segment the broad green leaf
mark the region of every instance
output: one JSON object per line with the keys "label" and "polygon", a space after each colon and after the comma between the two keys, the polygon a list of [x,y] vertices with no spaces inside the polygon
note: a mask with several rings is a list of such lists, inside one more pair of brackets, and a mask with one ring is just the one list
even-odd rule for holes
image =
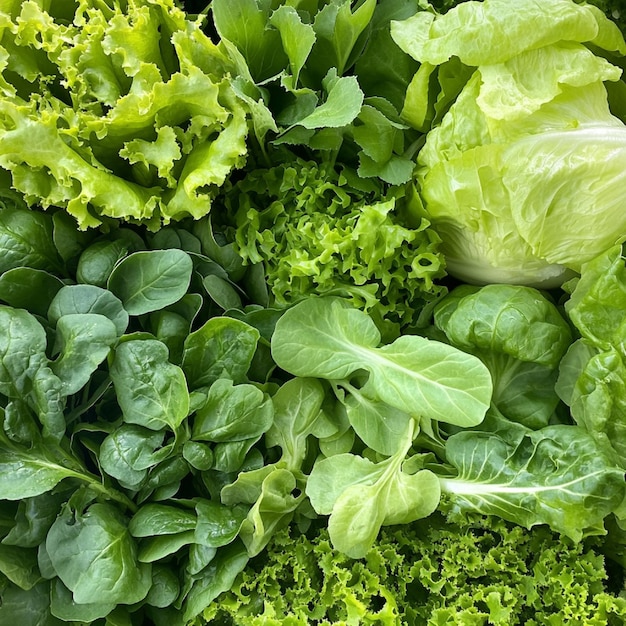
{"label": "broad green leaf", "polygon": [[541,292],[533,288],[519,285],[494,285],[481,287],[463,286],[454,290],[438,304],[435,310],[435,325],[444,331],[452,344],[464,350],[504,353],[522,361],[532,362],[552,368],[557,366],[572,340],[572,334],[569,326],[554,304]]}
{"label": "broad green leaf", "polygon": [[59,512],[61,505],[68,495],[64,492],[56,493],[47,492],[37,496],[21,499],[19,503],[14,525],[2,541],[3,544],[32,548],[36,547],[44,540],[49,529]]}
{"label": "broad green leaf", "polygon": [[245,567],[249,559],[247,551],[240,542],[234,542],[220,549],[202,577],[193,581],[191,588],[185,600],[183,611],[183,619],[188,622],[197,616],[222,593],[228,591],[232,586],[237,576]]}
{"label": "broad green leaf", "polygon": [[227,40],[235,44],[244,57],[256,82],[260,82],[278,73],[286,64],[287,60],[281,44],[281,39],[278,32],[268,27],[269,15],[269,3],[256,0],[214,0],[211,5],[216,29],[221,39]]}
{"label": "broad green leaf", "polygon": [[137,548],[127,528],[127,521],[112,504],[95,503],[83,514],[74,513],[68,508],[57,519],[51,528],[46,541],[46,548],[55,570],[62,581],[72,592],[74,601],[79,604],[88,603],[97,598],[100,603],[132,604],[145,599],[151,585],[151,567],[137,561]]}
{"label": "broad green leaf", "polygon": [[621,245],[612,247],[604,254],[585,264],[581,271],[581,277],[576,283],[570,299],[565,304],[565,309],[582,336],[600,348],[609,349],[626,338],[626,318],[624,314],[626,307],[626,268]]}
{"label": "broad green leaf", "polygon": [[70,590],[62,583],[60,579],[56,578],[51,582],[50,599],[50,609],[52,614],[56,617],[66,622],[73,622],[90,623],[94,621],[107,616],[116,607],[115,603],[111,602],[101,603],[103,602],[76,603],[73,598]]}
{"label": "broad green leaf", "polygon": [[209,444],[189,440],[183,444],[182,453],[183,457],[192,467],[201,471],[210,470],[214,463],[214,454],[212,448]]}
{"label": "broad green leaf", "polygon": [[0,306],[0,393],[10,398],[22,398],[28,394],[33,380],[38,370],[47,365],[46,351],[47,343],[46,334],[44,329],[35,317],[26,311],[5,306]]}
{"label": "broad green leaf", "polygon": [[232,309],[242,309],[242,301],[240,295],[231,283],[215,275],[209,275],[203,278],[203,285],[211,299],[221,308],[225,310]]}
{"label": "broad green leaf", "polygon": [[0,572],[14,584],[27,591],[31,589],[42,580],[38,568],[36,551],[32,549],[0,543]]}
{"label": "broad green leaf", "polygon": [[146,599],[147,604],[160,608],[164,608],[173,604],[179,595],[180,589],[180,584],[177,572],[173,571],[168,565],[154,565],[152,576],[153,583]]}
{"label": "broad green leaf", "polygon": [[8,449],[1,447],[0,452],[0,471],[4,479],[0,482],[0,498],[6,500],[20,500],[42,494],[49,491],[65,478],[76,476],[75,472],[71,471],[49,459],[38,450],[33,449],[29,450],[20,448]]}
{"label": "broad green leaf", "polygon": [[76,393],[85,386],[97,368],[106,358],[118,337],[114,322],[101,314],[71,314],[63,316],[57,321],[55,351],[60,353],[58,358],[51,364],[51,369],[63,383],[63,391],[65,395],[71,395]]}
{"label": "broad green leaf", "polygon": [[102,468],[106,473],[115,478],[124,486],[128,488],[138,485],[146,478],[149,468],[164,460],[171,452],[169,447],[162,448],[164,437],[163,431],[155,431],[136,424],[123,424],[105,438],[100,448],[99,459]]}
{"label": "broad green leaf", "polygon": [[191,544],[195,541],[195,530],[189,530],[178,534],[158,535],[147,537],[142,539],[139,544],[138,560],[143,563],[152,563],[158,561],[175,554],[182,548]]}
{"label": "broad green leaf", "polygon": [[248,507],[240,505],[230,507],[214,501],[202,499],[196,503],[197,523],[195,533],[196,543],[212,548],[219,548],[232,542],[238,535],[243,521],[248,513]]}
{"label": "broad green leaf", "polygon": [[626,469],[626,356],[614,348],[595,355],[591,356],[576,380],[572,396],[568,401],[574,420],[590,434],[604,450],[615,450],[620,466]]}
{"label": "broad green leaf", "polygon": [[0,211],[0,272],[23,266],[49,271],[55,273],[63,273],[63,266],[53,241],[52,219],[49,215],[27,209],[13,209],[5,208]]}
{"label": "broad green leaf", "polygon": [[320,55],[325,46],[330,46],[334,53],[339,74],[343,74],[350,64],[349,62],[355,51],[355,47],[359,38],[368,26],[372,17],[377,4],[376,0],[365,0],[352,12],[352,3],[348,0],[340,0],[342,1],[329,3],[320,10],[315,17],[314,28],[320,42]]}
{"label": "broad green leaf", "polygon": [[281,462],[285,462],[287,469],[300,470],[307,453],[307,439],[315,430],[325,395],[324,389],[320,382],[314,379],[306,378],[295,378],[285,382],[272,397],[274,408],[274,415],[273,424],[266,434],[266,441],[268,446],[279,446],[282,451]]}
{"label": "broad green leaf", "polygon": [[171,505],[153,503],[149,503],[141,507],[135,515],[131,518],[128,528],[131,535],[135,537],[149,537],[164,534],[177,534],[189,531],[196,528],[197,518],[195,511]]}
{"label": "broad green leaf", "polygon": [[[15,309],[0,305],[0,393],[13,400],[6,408],[7,412],[24,410],[26,406],[36,414],[43,427],[43,436],[58,442],[63,436],[66,426],[63,413],[65,402],[61,382],[50,369],[46,353],[47,341],[45,330],[33,315],[22,309]],[[18,417],[15,412],[12,417]]]}
{"label": "broad green leaf", "polygon": [[175,431],[189,413],[189,395],[183,370],[169,362],[168,348],[158,340],[132,340],[121,343],[117,348],[110,369],[111,378],[117,394],[117,398],[126,422],[141,425],[154,430],[159,430],[167,426]]}
{"label": "broad green leaf", "polygon": [[477,425],[483,418],[491,400],[492,387],[491,378],[487,369],[478,358],[445,344],[417,336],[403,335],[391,344],[379,347],[380,334],[371,318],[362,311],[350,308],[341,300],[330,298],[318,298],[308,300],[289,309],[277,323],[272,340],[272,354],[277,364],[294,375],[318,377],[333,380],[349,379],[351,375],[360,370],[368,371],[370,375],[363,392],[411,415],[423,416],[462,426]]}
{"label": "broad green leaf", "polygon": [[129,244],[122,239],[106,240],[96,241],[83,251],[78,260],[78,264],[76,272],[77,282],[94,285],[105,288],[110,275],[117,263],[121,261],[129,252]]}
{"label": "broad green leaf", "polygon": [[214,317],[188,336],[185,342],[182,365],[191,390],[202,386],[211,384],[220,378],[229,378],[235,383],[244,382],[255,352],[260,335],[259,331],[244,322],[229,317]]}
{"label": "broad green leaf", "polygon": [[361,558],[369,551],[383,525],[408,523],[426,517],[435,511],[439,504],[440,492],[438,479],[430,470],[419,470],[414,473],[403,472],[403,463],[412,444],[416,425],[412,419],[406,425],[404,440],[393,455],[382,461],[375,463],[366,458],[349,453],[336,455],[316,461],[306,486],[306,492],[315,511],[320,514],[330,515],[328,526],[331,539],[335,548],[354,558]]}
{"label": "broad green leaf", "polygon": [[27,267],[17,267],[6,271],[0,275],[0,300],[15,308],[23,308],[36,315],[45,316],[52,300],[64,284],[59,278],[44,270]]}
{"label": "broad green leaf", "polygon": [[297,376],[333,379],[347,379],[359,366],[359,356],[355,356],[354,351],[362,346],[377,346],[381,340],[380,332],[371,318],[363,312],[349,306],[338,299],[323,298],[325,299],[310,299],[287,310],[277,322],[272,339],[272,355],[280,367]]}
{"label": "broad green leaf", "polygon": [[122,260],[115,267],[108,279],[107,286],[121,301],[130,315],[139,315],[160,309],[170,305],[181,299],[187,291],[190,283],[193,263],[189,255],[181,250],[172,249],[135,252]]}
{"label": "broad green leaf", "polygon": [[53,616],[50,611],[50,584],[45,581],[26,591],[14,585],[9,585],[2,590],[2,602],[0,606],[0,623],[13,624],[23,626],[62,626],[67,623]]}
{"label": "broad green leaf", "polygon": [[392,456],[401,445],[405,436],[407,425],[411,417],[409,414],[375,398],[371,398],[356,388],[350,387],[343,402],[351,425],[358,436],[366,445],[381,454]]}
{"label": "broad green leaf", "polygon": [[275,532],[289,524],[295,510],[304,499],[304,481],[299,479],[290,471],[284,468],[277,468],[266,475],[260,486],[260,492],[241,527],[240,536],[250,556],[255,556],[261,553],[271,539]]}
{"label": "broad green leaf", "polygon": [[592,534],[599,523],[622,502],[625,493],[624,470],[616,466],[610,453],[580,427],[568,425],[553,425],[534,431],[490,414],[485,429],[460,432],[451,436],[446,442],[446,459],[459,472],[455,478],[440,478],[442,492],[446,495],[446,508],[450,514],[455,515],[474,511],[484,515],[496,515],[527,528],[542,523],[578,542],[590,529]]}
{"label": "broad green leaf", "polygon": [[119,299],[108,290],[92,285],[67,285],[57,293],[49,308],[48,315],[50,322],[54,324],[63,316],[74,314],[98,314],[108,318],[114,323],[119,337],[126,331],[129,321],[129,316]]}
{"label": "broad green leaf", "polygon": [[273,418],[273,406],[269,398],[256,386],[249,384],[234,385],[230,379],[219,379],[210,388],[205,405],[197,411],[194,421],[192,435],[194,439],[215,442],[235,442],[259,437],[271,426]]}
{"label": "broad green leaf", "polygon": [[297,122],[299,126],[309,129],[339,128],[348,125],[356,118],[360,111],[363,103],[364,95],[359,86],[356,78],[352,76],[338,77],[331,69],[323,82],[327,93],[326,101],[317,107],[312,113]]}

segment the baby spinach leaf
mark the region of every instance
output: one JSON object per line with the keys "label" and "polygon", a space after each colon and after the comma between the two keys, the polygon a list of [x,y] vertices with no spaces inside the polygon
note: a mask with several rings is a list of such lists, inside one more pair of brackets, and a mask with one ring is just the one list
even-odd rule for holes
{"label": "baby spinach leaf", "polygon": [[203,471],[210,469],[213,465],[214,461],[214,455],[210,445],[190,440],[183,443],[182,454],[184,459],[194,468]]}
{"label": "baby spinach leaf", "polygon": [[73,512],[67,507],[50,528],[46,541],[46,548],[55,571],[63,583],[71,590],[74,601],[80,604],[89,603],[96,597],[99,603],[130,604],[139,602],[145,598],[152,583],[150,566],[137,561],[137,548],[127,528],[128,522],[114,505],[96,502],[84,513]]}
{"label": "baby spinach leaf", "polygon": [[41,576],[38,569],[36,551],[32,549],[0,543],[0,572],[13,583],[23,589],[28,591],[41,581]]}
{"label": "baby spinach leaf", "polygon": [[129,321],[129,316],[119,299],[108,290],[92,285],[67,285],[57,293],[48,310],[48,320],[54,324],[63,316],[74,314],[98,314],[108,318],[114,323],[119,337],[126,331]]}
{"label": "baby spinach leaf", "polygon": [[220,549],[201,577],[191,580],[191,586],[186,596],[183,611],[184,622],[189,622],[222,593],[229,590],[232,586],[237,576],[245,567],[249,559],[246,549],[240,542],[236,541]]}
{"label": "baby spinach leaf", "polygon": [[189,413],[189,395],[183,370],[168,361],[169,353],[165,344],[156,340],[131,340],[122,343],[117,347],[113,361],[110,367],[110,375],[126,422],[141,425],[154,430],[159,430],[167,425],[174,431]]}
{"label": "baby spinach leaf", "polygon": [[277,323],[272,340],[272,355],[279,366],[297,376],[311,376],[335,380],[347,379],[358,370],[368,371],[370,375],[363,392],[403,411],[462,426],[472,426],[481,422],[489,405],[492,389],[491,376],[480,360],[448,345],[417,336],[402,336],[391,344],[379,347],[380,335],[372,319],[362,311],[350,308],[337,298],[316,298],[294,306],[285,313]]}
{"label": "baby spinach leaf", "polygon": [[125,487],[131,489],[140,484],[147,477],[148,469],[166,458],[171,452],[168,447],[162,448],[164,437],[164,431],[155,431],[136,424],[123,424],[105,438],[99,450],[99,460],[102,468],[106,473],[115,478]]}
{"label": "baby spinach leaf", "polygon": [[196,529],[197,517],[195,511],[171,505],[154,503],[143,505],[131,519],[128,527],[129,533],[135,537],[147,537],[165,534],[177,534]]}
{"label": "baby spinach leaf", "polygon": [[178,577],[169,567],[161,565],[155,565],[153,568],[153,583],[146,599],[147,604],[160,608],[164,608],[174,603],[178,596],[180,591],[180,585]]}
{"label": "baby spinach leaf", "polygon": [[23,266],[59,273],[63,273],[63,265],[53,241],[52,230],[52,218],[46,214],[25,209],[19,209],[3,208],[0,212],[0,272]]}
{"label": "baby spinach leaf", "polygon": [[109,277],[117,263],[121,261],[129,252],[129,244],[122,239],[110,240],[106,239],[95,242],[83,251],[79,258],[76,272],[77,282],[94,285],[102,288],[106,287]]}
{"label": "baby spinach leaf", "polygon": [[7,500],[18,500],[40,495],[52,489],[65,478],[72,477],[82,479],[83,477],[75,471],[65,467],[52,457],[49,451],[50,446],[34,445],[29,448],[3,442],[0,448],[0,471],[4,479],[0,482],[0,499]]}
{"label": "baby spinach leaf", "polygon": [[27,267],[17,267],[6,271],[0,275],[0,300],[13,307],[25,309],[36,315],[45,316],[52,300],[56,294],[64,285],[63,281],[54,275],[44,270]]}
{"label": "baby spinach leaf", "polygon": [[109,318],[99,314],[71,314],[62,316],[57,322],[55,352],[60,353],[58,358],[51,364],[51,369],[63,384],[63,394],[68,395],[75,394],[86,385],[95,371],[107,356],[118,338],[116,326]]}
{"label": "baby spinach leaf", "polygon": [[588,529],[594,529],[622,500],[625,492],[624,471],[617,466],[603,448],[582,428],[569,425],[553,425],[534,431],[504,419],[491,413],[483,430],[470,430],[453,434],[446,442],[446,455],[448,462],[458,470],[458,477],[439,479],[450,514],[457,515],[469,511],[495,515],[529,528],[537,524],[547,524],[553,529],[579,542]]}
{"label": "baby spinach leaf", "polygon": [[248,513],[248,507],[240,505],[230,507],[214,501],[202,499],[196,503],[197,523],[195,531],[195,537],[196,543],[212,548],[219,548],[232,542],[238,535],[243,521]]}
{"label": "baby spinach leaf", "polygon": [[2,591],[2,602],[0,606],[0,621],[9,624],[20,624],[20,626],[62,626],[67,623],[60,620],[50,613],[50,585],[46,580],[27,591],[9,583]]}
{"label": "baby spinach leaf", "polygon": [[118,263],[111,273],[106,286],[119,298],[130,315],[139,315],[157,310],[175,303],[185,295],[189,287],[193,266],[190,256],[182,250],[171,249],[167,250],[138,251],[128,256]]}
{"label": "baby spinach leaf", "polygon": [[213,317],[197,330],[189,334],[185,342],[183,356],[182,367],[187,378],[190,389],[212,384],[219,378],[228,378],[235,383],[244,382],[255,352],[260,335],[259,331],[244,322],[228,317]]}
{"label": "baby spinach leaf", "polygon": [[117,605],[112,602],[101,602],[77,603],[74,599],[70,590],[63,584],[59,578],[55,578],[51,583],[50,596],[50,609],[52,614],[65,622],[73,622],[90,623],[96,620],[107,616]]}
{"label": "baby spinach leaf", "polygon": [[197,412],[193,427],[193,439],[217,442],[233,442],[259,437],[271,426],[273,418],[273,406],[269,398],[256,386],[249,384],[234,385],[230,379],[219,379],[210,388],[205,405]]}
{"label": "baby spinach leaf", "polygon": [[180,549],[193,543],[195,539],[195,530],[189,530],[178,534],[160,535],[151,536],[141,539],[139,543],[138,560],[143,563],[152,563],[162,560],[169,556],[177,553]]}

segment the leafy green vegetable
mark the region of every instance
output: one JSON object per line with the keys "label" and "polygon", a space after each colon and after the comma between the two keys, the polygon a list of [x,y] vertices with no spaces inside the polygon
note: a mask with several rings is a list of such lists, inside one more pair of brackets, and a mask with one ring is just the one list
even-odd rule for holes
{"label": "leafy green vegetable", "polygon": [[543,526],[528,531],[493,517],[480,518],[475,524],[460,526],[435,517],[429,520],[382,531],[380,539],[363,560],[355,561],[331,547],[326,529],[305,534],[294,528],[278,533],[263,556],[256,557],[237,578],[231,590],[220,597],[194,624],[273,625],[285,624],[304,625],[315,621],[320,624],[373,623],[395,626],[406,623],[435,624],[492,624],[504,626],[554,624],[568,622],[604,626],[621,623],[626,615],[625,600],[615,595],[603,558],[595,552],[599,542],[595,537],[578,544],[552,533]]}
{"label": "leafy green vegetable", "polygon": [[443,265],[438,250],[439,239],[425,220],[419,220],[412,229],[402,225],[411,198],[383,198],[383,189],[373,182],[358,180],[355,173],[347,169],[339,172],[327,165],[298,159],[269,169],[254,170],[225,193],[223,200],[237,228],[229,227],[226,232],[244,259],[250,263],[262,262],[273,299],[278,306],[290,305],[309,295],[342,295],[379,318],[405,326],[417,323],[416,311],[443,293],[443,288],[435,283],[443,274]]}
{"label": "leafy green vegetable", "polygon": [[279,366],[298,376],[318,377],[330,380],[348,379],[359,370],[366,370],[370,376],[363,389],[391,406],[411,414],[464,426],[476,425],[483,419],[491,396],[491,380],[485,367],[479,360],[447,345],[416,336],[402,336],[390,345],[379,347],[381,336],[371,318],[362,312],[348,307],[340,299],[313,299],[289,309],[278,322],[273,336],[272,353]]}
{"label": "leafy green vegetable", "polygon": [[215,192],[234,168],[241,167],[246,156],[249,108],[231,86],[230,74],[237,74],[231,61],[173,1],[134,0],[112,6],[91,0],[65,10],[57,5],[30,1],[6,10],[0,37],[2,56],[0,143],[2,147],[0,166],[11,173],[13,187],[23,193],[29,203],[65,207],[82,228],[98,225],[109,218],[150,222],[153,226],[189,215],[199,217],[209,212]]}
{"label": "leafy green vegetable", "polygon": [[465,285],[456,288],[435,307],[434,318],[436,327],[443,331],[451,344],[478,356],[488,367],[494,382],[493,404],[508,418],[534,428],[545,427],[553,416],[559,401],[555,388],[559,364],[572,340],[570,328],[563,316],[544,294],[530,287],[507,285],[491,285],[480,288]]}
{"label": "leafy green vegetable", "polygon": [[442,493],[450,496],[452,516],[468,510],[497,515],[527,527],[542,523],[578,541],[585,530],[595,530],[595,526],[617,508],[624,498],[624,472],[612,462],[611,457],[582,429],[568,425],[550,425],[535,431],[492,416],[484,424],[485,430],[463,432],[452,435],[446,442],[446,460],[458,469],[458,477],[441,479]]}
{"label": "leafy green vegetable", "polygon": [[[424,198],[426,215],[441,236],[449,271],[465,281],[481,283],[497,282],[552,286],[559,285],[574,271],[621,239],[626,226],[621,219],[621,195],[626,133],[624,123],[610,112],[604,81],[618,81],[623,70],[595,53],[601,49],[617,56],[626,54],[626,46],[618,28],[593,7],[564,0],[512,4],[499,0],[464,2],[442,16],[426,11],[392,25],[392,35],[401,48],[428,67],[438,66],[440,72],[456,58],[473,71],[438,124],[429,133],[418,158],[417,182]],[[421,94],[432,102],[438,97],[437,80],[431,94],[428,81]]]}

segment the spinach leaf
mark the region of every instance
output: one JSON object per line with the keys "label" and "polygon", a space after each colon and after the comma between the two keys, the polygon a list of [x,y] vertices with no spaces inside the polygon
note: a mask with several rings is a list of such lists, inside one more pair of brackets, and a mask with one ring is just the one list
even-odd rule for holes
{"label": "spinach leaf", "polygon": [[55,521],[48,534],[45,545],[55,571],[63,583],[71,590],[74,601],[79,604],[89,604],[96,597],[99,603],[128,604],[139,602],[145,598],[152,583],[150,565],[137,562],[137,548],[127,528],[128,522],[112,504],[94,503],[83,514],[66,508]]}
{"label": "spinach leaf", "polygon": [[254,357],[260,334],[257,330],[244,322],[229,317],[213,317],[197,330],[189,334],[184,345],[182,366],[191,389],[212,384],[220,378],[228,378],[235,383],[243,382]]}
{"label": "spinach leaf", "polygon": [[140,251],[127,256],[115,266],[107,281],[107,288],[120,299],[130,315],[140,315],[163,308],[180,300],[186,293],[190,283],[194,263],[186,252],[176,249],[164,250]]}
{"label": "spinach leaf", "polygon": [[110,368],[110,374],[125,421],[130,424],[137,424],[153,430],[159,430],[166,426],[175,431],[189,413],[189,395],[183,370],[168,361],[169,354],[166,345],[156,340],[130,340],[121,343],[116,349],[114,358]]}

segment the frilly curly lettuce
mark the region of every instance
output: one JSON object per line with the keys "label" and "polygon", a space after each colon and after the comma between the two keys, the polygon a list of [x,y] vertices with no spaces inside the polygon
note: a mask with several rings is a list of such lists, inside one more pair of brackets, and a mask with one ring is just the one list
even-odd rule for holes
{"label": "frilly curly lettuce", "polygon": [[202,32],[200,21],[193,21],[171,0],[134,0],[112,3],[95,0],[80,0],[74,8],[30,0],[23,2],[3,2],[0,13],[0,166],[11,173],[13,187],[24,195],[29,204],[65,207],[83,229],[101,224],[109,218],[146,223],[153,227],[189,216],[198,218],[210,212],[213,196],[232,171],[245,163],[250,112],[244,101],[234,92],[232,63],[226,53]]}

